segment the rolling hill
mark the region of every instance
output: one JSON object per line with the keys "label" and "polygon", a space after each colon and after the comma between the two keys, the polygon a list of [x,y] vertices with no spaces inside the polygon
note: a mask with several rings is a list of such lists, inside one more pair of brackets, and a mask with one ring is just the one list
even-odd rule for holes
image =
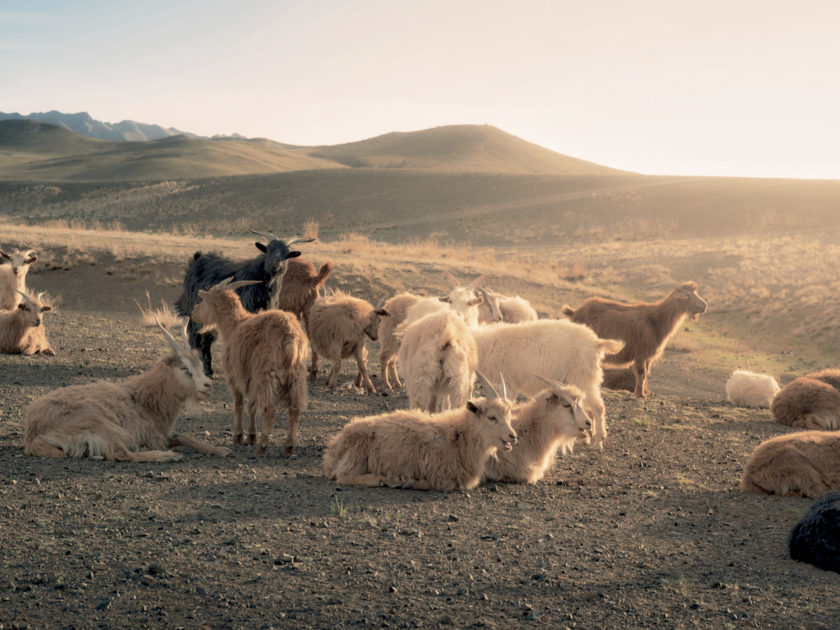
{"label": "rolling hill", "polygon": [[54,111],[38,113],[34,112],[24,116],[18,113],[6,113],[0,112],[0,120],[18,120],[25,119],[55,125],[89,138],[113,141],[145,141],[154,140],[176,135],[185,135],[193,137],[198,137],[196,135],[173,128],[166,128],[159,125],[142,123],[128,120],[124,120],[118,123],[109,123],[95,120],[86,112],[82,112],[70,114]]}

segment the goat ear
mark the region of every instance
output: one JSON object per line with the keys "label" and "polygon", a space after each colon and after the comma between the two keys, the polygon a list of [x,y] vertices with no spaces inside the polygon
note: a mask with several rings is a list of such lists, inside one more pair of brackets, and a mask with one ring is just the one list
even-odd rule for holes
{"label": "goat ear", "polygon": [[451,303],[451,301],[449,297],[448,296],[446,297],[442,297],[438,298],[440,302]]}
{"label": "goat ear", "polygon": [[21,310],[25,310],[26,306],[24,302],[22,302],[18,304],[18,308]]}
{"label": "goat ear", "polygon": [[0,256],[1,256],[6,259],[10,260],[11,258],[11,256],[1,250],[0,251]]}
{"label": "goat ear", "polygon": [[390,316],[391,314],[390,312],[383,308],[381,309],[376,309],[375,313],[381,316]]}
{"label": "goat ear", "polygon": [[47,312],[52,310],[52,307],[47,305],[43,306],[40,309],[41,312]]}
{"label": "goat ear", "polygon": [[27,264],[31,264],[37,261],[37,256],[33,255],[26,261]]}
{"label": "goat ear", "polygon": [[261,251],[265,253],[266,252],[267,252],[267,246],[259,242],[255,242],[255,246]]}
{"label": "goat ear", "polygon": [[476,415],[481,416],[483,411],[481,408],[471,401],[468,401],[466,405],[467,410]]}
{"label": "goat ear", "polygon": [[287,254],[287,259],[290,258],[295,258],[301,255],[301,252],[299,251],[290,251],[288,255]]}

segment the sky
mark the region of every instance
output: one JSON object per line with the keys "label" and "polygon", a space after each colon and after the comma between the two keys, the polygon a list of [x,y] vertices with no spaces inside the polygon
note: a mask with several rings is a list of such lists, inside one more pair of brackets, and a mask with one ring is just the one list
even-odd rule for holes
{"label": "sky", "polygon": [[205,135],[236,133],[300,145],[342,144],[395,131],[411,131],[452,124],[487,124],[560,153],[621,169],[652,174],[714,175],[840,179],[840,6],[833,0],[299,0],[145,0],[141,2],[117,0],[0,1],[0,111],[26,113],[47,111],[86,112],[105,123],[131,119]]}

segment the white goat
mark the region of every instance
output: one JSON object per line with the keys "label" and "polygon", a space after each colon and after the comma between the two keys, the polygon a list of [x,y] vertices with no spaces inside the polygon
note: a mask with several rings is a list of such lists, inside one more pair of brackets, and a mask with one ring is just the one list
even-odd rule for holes
{"label": "white goat", "polygon": [[185,402],[207,399],[210,392],[210,381],[203,373],[202,364],[198,354],[185,343],[181,345],[161,326],[174,352],[147,371],[119,383],[100,382],[66,387],[53,391],[29,405],[25,418],[24,449],[28,455],[57,458],[70,457],[87,457],[121,461],[158,462],[179,460],[182,456],[169,449],[178,446],[191,448],[202,453],[223,456],[229,453],[229,449],[213,446],[190,437],[173,433],[173,427]]}
{"label": "white goat", "polygon": [[[248,401],[249,426],[248,443],[257,443],[256,455],[265,455],[273,428],[277,407],[288,408],[289,422],[285,451],[286,455],[293,454],[300,413],[307,401],[306,360],[309,354],[309,343],[297,317],[287,311],[269,310],[254,314],[245,310],[234,289],[261,281],[236,281],[228,278],[207,290],[198,290],[198,297],[202,300],[193,308],[191,317],[203,325],[202,333],[217,327],[225,344],[224,362],[226,379],[234,401],[234,425],[233,444],[240,444],[243,440],[242,414],[246,397]],[[262,429],[258,443],[256,439],[256,415],[262,411]]]}
{"label": "white goat", "polygon": [[434,415],[418,411],[401,410],[370,417],[356,418],[346,425],[340,434],[331,439],[324,456],[324,467],[327,478],[342,484],[372,486],[401,486],[421,490],[451,491],[456,489],[469,490],[479,483],[488,459],[500,449],[509,450],[517,438],[510,422],[511,404],[506,398],[498,396],[488,382],[487,397],[468,402],[466,407]]}
{"label": "white goat", "polygon": [[779,384],[774,377],[745,370],[735,370],[727,382],[725,388],[727,399],[733,406],[769,408],[774,397],[780,390]]}
{"label": "white goat", "polygon": [[45,329],[43,325],[43,313],[51,311],[52,307],[42,293],[33,298],[21,292],[22,300],[14,310],[0,312],[0,353],[31,355],[38,353],[49,355],[56,355],[46,338]]}
{"label": "white goat", "polygon": [[520,296],[510,297],[479,287],[476,291],[477,296],[482,298],[482,303],[478,305],[478,323],[493,323],[500,322],[517,323],[538,320],[538,315],[529,302]]}
{"label": "white goat", "polygon": [[21,251],[16,249],[10,254],[0,250],[0,258],[9,261],[10,265],[0,264],[0,310],[9,310],[17,307],[21,300],[20,294],[27,294],[26,283],[26,276],[32,263],[37,260],[36,252],[32,250]]}
{"label": "white goat", "polygon": [[396,367],[397,356],[400,348],[400,338],[396,333],[396,329],[406,318],[408,309],[423,298],[414,294],[404,292],[391,297],[384,303],[383,308],[391,315],[380,319],[378,335],[380,344],[380,372],[386,386],[389,390],[393,389],[392,381],[398,387],[402,387]]}
{"label": "white goat", "polygon": [[563,383],[577,386],[585,395],[584,407],[594,420],[593,442],[595,447],[602,448],[607,434],[604,404],[600,392],[602,376],[601,361],[605,354],[619,352],[623,346],[622,341],[599,338],[589,327],[566,320],[547,319],[515,324],[500,323],[470,328],[478,348],[479,362],[478,370],[487,375],[496,386],[495,376],[501,374],[512,394],[520,393],[527,396],[535,396],[545,385],[533,372],[537,372],[548,378]]}
{"label": "white goat", "polygon": [[447,409],[462,407],[469,398],[472,389],[473,377],[478,361],[476,344],[467,326],[453,311],[443,311],[428,315],[409,325],[405,330],[399,350],[399,365],[404,377],[411,407],[424,409],[431,413],[438,412],[439,406]]}
{"label": "white goat", "polygon": [[564,454],[572,451],[576,440],[587,437],[591,426],[591,419],[583,408],[584,396],[578,388],[572,385],[566,385],[543,378],[550,388],[541,392],[532,400],[514,408],[512,425],[519,439],[518,446],[510,451],[497,453],[496,457],[489,460],[485,468],[484,479],[494,481],[525,483],[537,483],[553,465],[558,449]]}

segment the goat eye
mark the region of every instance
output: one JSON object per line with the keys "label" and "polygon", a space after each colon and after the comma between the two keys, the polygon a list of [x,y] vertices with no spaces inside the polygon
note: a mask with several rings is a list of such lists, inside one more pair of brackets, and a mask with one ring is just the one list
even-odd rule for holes
{"label": "goat eye", "polygon": [[566,408],[570,408],[573,406],[567,402],[564,402],[563,401],[562,406]]}

